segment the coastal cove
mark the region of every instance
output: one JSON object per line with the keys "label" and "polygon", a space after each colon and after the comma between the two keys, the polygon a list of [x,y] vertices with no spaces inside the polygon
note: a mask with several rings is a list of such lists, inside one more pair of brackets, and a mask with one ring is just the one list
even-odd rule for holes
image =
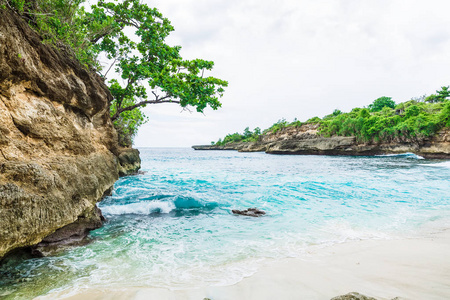
{"label": "coastal cove", "polygon": [[[450,224],[449,184],[450,168],[448,160],[427,160],[412,154],[368,157],[340,156],[289,156],[227,151],[197,151],[187,148],[140,148],[143,174],[121,178],[116,182],[112,196],[106,197],[99,206],[107,220],[103,227],[91,232],[89,244],[65,250],[54,256],[42,258],[11,259],[0,267],[0,295],[7,299],[28,299],[40,296],[44,299],[71,297],[99,299],[142,299],[150,295],[160,299],[196,299],[201,296],[213,299],[238,299],[262,297],[278,290],[295,295],[311,295],[310,299],[324,299],[354,291],[381,299],[397,297],[416,299],[426,294],[430,300],[450,295],[447,285],[449,274],[447,249]],[[267,215],[257,218],[232,215],[231,210],[257,207],[265,211]],[[418,283],[425,275],[429,280]],[[323,284],[329,286],[329,290],[320,288]],[[417,288],[404,288],[406,283]],[[409,274],[417,274],[414,280]]]}
{"label": "coastal cove", "polygon": [[[406,10],[403,1],[334,3],[307,1],[256,2],[248,1],[50,0],[0,0],[0,300],[104,300],[108,299],[279,300],[431,300],[450,299],[450,59],[450,20],[446,14],[448,3],[409,3]],[[352,291],[366,296],[351,297]],[[247,127],[240,133],[236,131],[238,126]]]}

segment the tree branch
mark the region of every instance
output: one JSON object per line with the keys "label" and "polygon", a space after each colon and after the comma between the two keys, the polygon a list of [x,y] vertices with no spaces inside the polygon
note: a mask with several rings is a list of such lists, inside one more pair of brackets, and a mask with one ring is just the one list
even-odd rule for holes
{"label": "tree branch", "polygon": [[134,105],[122,108],[117,109],[116,113],[111,117],[111,120],[114,121],[119,117],[121,113],[126,111],[130,111],[138,107],[140,107],[147,104],[152,104],[169,103],[173,103],[180,104],[180,101],[176,100],[172,100],[170,99],[166,100],[167,98],[171,98],[170,97],[169,95],[163,97],[158,100],[150,100],[142,101]]}
{"label": "tree branch", "polygon": [[114,60],[114,61],[110,66],[107,71],[103,76],[103,77],[107,78],[106,77],[108,73],[114,65],[116,63],[117,59],[117,56]]}

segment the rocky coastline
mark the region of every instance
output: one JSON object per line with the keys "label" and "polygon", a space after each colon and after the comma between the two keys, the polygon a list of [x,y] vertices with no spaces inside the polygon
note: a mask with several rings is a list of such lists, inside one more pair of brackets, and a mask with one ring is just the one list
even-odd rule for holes
{"label": "rocky coastline", "polygon": [[132,149],[121,149],[117,143],[117,135],[110,120],[109,107],[112,98],[102,78],[93,72],[88,71],[69,55],[43,43],[42,38],[33,31],[26,22],[11,11],[0,9],[0,259],[13,250],[33,246],[35,249],[82,239],[89,230],[100,227],[104,219],[96,203],[111,192],[114,182],[120,177],[135,173],[140,167],[139,151]]}
{"label": "rocky coastline", "polygon": [[265,152],[271,154],[304,155],[338,155],[361,156],[368,156],[390,154],[397,154],[409,152],[419,155],[425,158],[444,159],[450,159],[450,128],[444,128],[439,131],[432,137],[421,141],[407,140],[402,140],[374,143],[361,143],[354,137],[340,136],[324,137],[319,134],[317,124],[306,124],[299,127],[287,127],[275,133],[271,132],[260,136],[259,140],[255,142],[245,142],[231,143],[219,146],[215,145],[201,145],[191,146],[196,150],[236,150],[240,152]]}

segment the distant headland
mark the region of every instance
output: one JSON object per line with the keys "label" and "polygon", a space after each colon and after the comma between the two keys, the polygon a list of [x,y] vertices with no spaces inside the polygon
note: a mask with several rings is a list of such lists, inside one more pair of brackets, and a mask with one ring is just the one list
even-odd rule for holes
{"label": "distant headland", "polygon": [[362,156],[411,152],[426,158],[433,158],[446,159],[450,158],[450,92],[448,86],[444,86],[434,94],[414,99],[397,104],[389,97],[380,97],[366,108],[355,108],[347,113],[336,110],[323,118],[315,117],[303,122],[296,120],[290,123],[283,119],[278,121],[269,128],[262,131],[257,127],[252,131],[246,128],[243,134],[236,133],[227,135],[222,139],[209,145],[197,145],[192,147],[196,150],[236,150],[242,152],[264,152],[274,154],[325,155],[357,155]]}

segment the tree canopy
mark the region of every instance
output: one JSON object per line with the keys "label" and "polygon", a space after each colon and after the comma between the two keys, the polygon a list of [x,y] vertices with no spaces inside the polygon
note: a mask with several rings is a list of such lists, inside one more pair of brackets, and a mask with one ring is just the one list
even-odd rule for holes
{"label": "tree canopy", "polygon": [[[66,49],[84,65],[106,77],[112,68],[118,76],[107,82],[113,98],[111,105],[111,118],[118,131],[120,144],[129,147],[138,127],[147,121],[140,108],[149,104],[174,103],[184,108],[191,107],[202,113],[206,107],[217,109],[222,105],[219,99],[224,94],[224,88],[229,84],[225,81],[206,74],[213,69],[214,62],[201,59],[186,60],[182,58],[180,53],[181,47],[168,45],[165,40],[174,29],[169,20],[162,15],[156,8],[152,8],[138,0],[130,0],[112,1],[100,0],[88,10],[83,5],[86,0],[0,0],[4,6],[9,6],[24,16],[35,29],[42,35],[46,42],[58,47]],[[102,64],[100,58],[107,58],[109,64]]]}
{"label": "tree canopy", "polygon": [[377,98],[377,99],[373,101],[373,103],[368,106],[368,107],[371,112],[375,112],[380,111],[385,107],[394,108],[396,104],[395,103],[392,99],[393,98],[389,97],[383,96],[384,97]]}

